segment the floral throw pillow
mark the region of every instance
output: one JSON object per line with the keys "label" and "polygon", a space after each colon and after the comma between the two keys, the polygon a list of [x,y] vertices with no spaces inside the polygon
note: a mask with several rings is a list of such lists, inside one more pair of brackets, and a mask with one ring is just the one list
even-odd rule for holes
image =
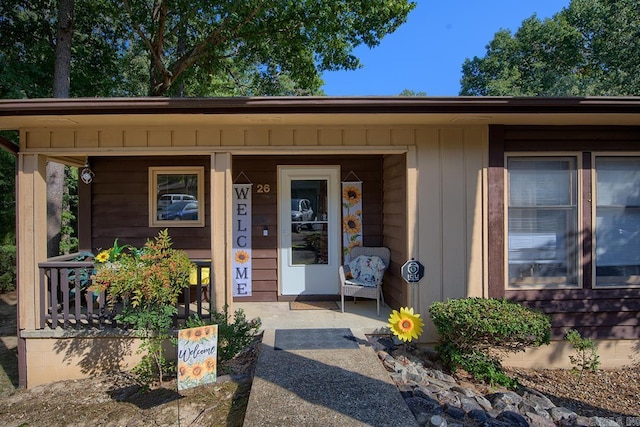
{"label": "floral throw pillow", "polygon": [[353,284],[370,287],[376,287],[381,283],[386,266],[384,264],[381,258],[377,256],[370,256],[360,255],[349,263],[349,268],[353,277],[353,279],[347,281]]}

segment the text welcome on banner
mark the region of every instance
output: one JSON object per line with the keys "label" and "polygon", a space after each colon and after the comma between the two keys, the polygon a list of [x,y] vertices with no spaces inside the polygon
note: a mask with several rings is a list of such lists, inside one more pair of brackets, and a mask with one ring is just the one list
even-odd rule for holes
{"label": "text welcome on banner", "polygon": [[233,235],[232,268],[233,296],[235,297],[252,296],[251,269],[252,268],[251,239],[252,216],[251,207],[252,184],[233,184]]}

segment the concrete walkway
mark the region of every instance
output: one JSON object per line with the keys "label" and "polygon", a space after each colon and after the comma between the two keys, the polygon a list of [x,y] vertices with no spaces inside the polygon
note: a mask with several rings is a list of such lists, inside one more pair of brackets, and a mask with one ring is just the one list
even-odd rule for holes
{"label": "concrete walkway", "polygon": [[[351,343],[341,348],[292,348],[280,349],[282,341],[277,342],[277,336],[282,337],[287,330],[275,328],[265,329],[244,423],[245,427],[275,426],[417,426],[416,421],[390,377],[367,342],[365,333],[369,333],[389,317],[386,312],[378,319],[373,310],[373,318],[359,320],[364,324],[371,324],[375,327],[350,327],[343,316],[340,326],[331,323],[343,313],[322,313],[314,310],[305,312],[310,322],[308,326],[301,326],[305,321],[293,322],[299,328],[309,328],[309,334],[327,326],[321,331],[350,331],[353,336],[346,336]],[[329,324],[323,323],[319,319],[329,320]],[[292,328],[291,323],[287,322],[288,329]]]}

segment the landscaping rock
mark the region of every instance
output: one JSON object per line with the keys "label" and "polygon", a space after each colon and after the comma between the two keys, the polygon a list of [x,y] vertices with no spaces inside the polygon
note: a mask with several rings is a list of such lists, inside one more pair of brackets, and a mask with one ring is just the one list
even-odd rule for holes
{"label": "landscaping rock", "polygon": [[383,347],[379,341],[375,348],[379,349],[377,354],[397,386],[420,426],[504,427],[508,426],[523,427],[583,426],[621,427],[614,419],[599,417],[580,417],[575,412],[563,407],[558,407],[546,396],[535,389],[523,388],[518,391],[501,390],[484,396],[478,393],[473,384],[457,382],[453,377],[432,367],[438,364],[431,362],[426,367],[416,357],[408,357],[405,352],[399,352],[392,347]]}
{"label": "landscaping rock", "polygon": [[566,408],[562,407],[554,407],[549,409],[549,413],[554,422],[558,423],[559,422],[571,422],[575,421],[577,417],[576,413]]}

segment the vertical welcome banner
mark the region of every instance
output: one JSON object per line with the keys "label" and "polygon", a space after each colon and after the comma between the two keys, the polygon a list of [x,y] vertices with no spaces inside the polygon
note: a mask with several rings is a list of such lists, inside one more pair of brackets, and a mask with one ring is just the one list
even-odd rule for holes
{"label": "vertical welcome banner", "polygon": [[233,213],[232,217],[233,225],[232,273],[233,291],[233,297],[251,296],[252,292],[251,267],[251,227],[252,223],[251,216],[251,204],[252,184],[233,184]]}
{"label": "vertical welcome banner", "polygon": [[217,355],[218,325],[208,325],[200,327],[179,330],[178,335],[178,349],[177,372],[178,390],[182,390],[204,384],[215,383],[217,378]]}
{"label": "vertical welcome banner", "polygon": [[342,198],[343,230],[343,253],[345,266],[350,260],[351,249],[356,246],[362,246],[362,182],[342,182]]}

